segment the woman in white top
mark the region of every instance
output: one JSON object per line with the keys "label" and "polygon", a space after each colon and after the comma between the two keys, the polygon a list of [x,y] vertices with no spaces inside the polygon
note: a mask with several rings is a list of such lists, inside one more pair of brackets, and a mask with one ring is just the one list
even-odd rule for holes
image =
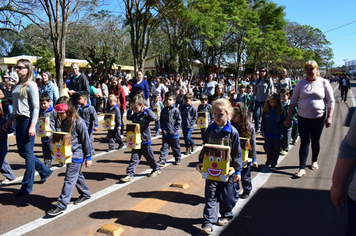
{"label": "woman in white top", "polygon": [[162,80],[162,77],[160,76],[158,77],[156,77],[156,83],[153,87],[153,94],[157,94],[159,97],[159,101],[163,101],[164,99],[164,95],[167,91],[168,93],[168,89],[162,82],[161,84]]}
{"label": "woman in white top", "polygon": [[286,69],[282,69],[281,72],[280,76],[277,82],[277,87],[276,85],[277,91],[275,92],[279,93],[280,89],[285,88],[289,90],[291,90],[292,89],[291,78],[289,78],[289,75],[287,70]]}
{"label": "woman in white top", "polygon": [[312,162],[311,169],[315,170],[319,168],[317,162],[320,149],[320,138],[324,124],[326,128],[330,127],[332,123],[332,117],[335,104],[333,93],[333,90],[328,80],[320,77],[318,64],[314,61],[307,61],[304,67],[307,79],[299,81],[294,90],[289,109],[288,115],[284,123],[285,126],[289,127],[291,122],[291,116],[296,106],[298,105],[298,125],[301,142],[299,152],[300,169],[295,175],[295,177],[299,178],[306,175],[305,167],[309,151],[309,145],[311,141],[312,153]]}

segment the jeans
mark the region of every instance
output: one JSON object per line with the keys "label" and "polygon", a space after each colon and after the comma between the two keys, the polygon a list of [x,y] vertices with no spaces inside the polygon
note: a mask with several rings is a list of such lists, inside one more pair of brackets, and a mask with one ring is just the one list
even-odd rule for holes
{"label": "jeans", "polygon": [[298,125],[299,133],[301,141],[299,152],[300,165],[300,169],[305,169],[306,165],[306,163],[309,151],[309,145],[311,141],[312,155],[312,162],[316,162],[318,158],[318,156],[320,149],[320,139],[324,124],[325,119],[325,115],[320,118],[314,119],[310,119],[298,116]]}
{"label": "jeans", "polygon": [[13,110],[13,106],[10,104],[6,106],[5,115],[5,119],[8,119],[11,115]]}
{"label": "jeans", "polygon": [[159,134],[160,124],[160,120],[156,120],[155,123],[155,129],[156,135]]}
{"label": "jeans", "polygon": [[281,145],[281,149],[285,151],[289,152],[289,145],[291,137],[292,132],[292,128],[293,127],[289,128],[284,127],[282,132]]}
{"label": "jeans", "polygon": [[122,135],[124,135],[125,126],[123,121],[124,111],[124,110],[120,108],[121,122],[121,130],[120,130]]}
{"label": "jeans", "polygon": [[107,97],[103,97],[103,111],[105,114],[107,107]]}
{"label": "jeans", "polygon": [[260,130],[260,118],[262,114],[262,109],[264,105],[264,102],[260,102],[256,100],[255,103],[254,116],[255,114],[255,128],[256,132]]}
{"label": "jeans", "polygon": [[341,89],[341,100],[345,101],[346,103],[347,99],[348,87],[346,86],[342,86]]}
{"label": "jeans", "polygon": [[21,157],[25,159],[26,165],[21,188],[19,192],[26,194],[30,194],[33,190],[33,186],[34,180],[35,170],[40,174],[41,180],[45,180],[51,175],[52,171],[39,160],[34,154],[34,146],[35,136],[30,137],[28,131],[29,133],[29,128],[31,124],[31,119],[27,117],[23,116],[17,116],[16,119],[16,140],[19,153]]}
{"label": "jeans", "polygon": [[193,145],[195,144],[191,136],[193,129],[188,129],[190,130],[183,130],[183,134],[186,148],[188,148]]}

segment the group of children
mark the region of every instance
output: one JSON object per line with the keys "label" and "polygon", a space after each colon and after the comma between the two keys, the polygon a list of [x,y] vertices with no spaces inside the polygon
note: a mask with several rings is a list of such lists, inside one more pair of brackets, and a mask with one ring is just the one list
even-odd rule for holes
{"label": "group of children", "polygon": [[[178,109],[176,105],[176,94],[168,91],[164,97],[164,105],[154,96],[150,110],[142,94],[135,95],[130,101],[130,110],[127,117],[133,123],[140,124],[141,140],[141,149],[132,149],[130,162],[125,175],[120,181],[127,182],[132,181],[142,155],[144,156],[152,170],[148,177],[155,177],[161,173],[161,167],[165,166],[170,146],[175,160],[173,164],[177,165],[181,164],[181,155],[179,137],[179,130],[182,128],[187,155],[195,151],[196,147],[195,143],[191,136],[199,112],[206,112],[208,128],[201,128],[201,133],[203,144],[218,144],[232,147],[230,163],[234,170],[227,182],[222,182],[206,180],[204,218],[202,233],[209,234],[213,231],[213,224],[226,225],[233,217],[232,209],[239,198],[248,198],[252,189],[250,166],[258,166],[256,159],[256,134],[250,118],[249,109],[251,99],[245,91],[246,87],[240,86],[240,94],[236,97],[230,94],[230,100],[223,98],[217,98],[212,104],[208,104],[208,98],[205,94],[200,97],[201,103],[196,110],[192,103],[193,95],[189,93],[183,96]],[[53,108],[50,104],[50,97],[43,93],[40,97],[41,109],[40,116],[49,116],[52,130],[70,133],[72,138],[72,162],[67,164],[65,179],[61,194],[56,205],[48,214],[54,216],[62,213],[67,208],[75,185],[81,196],[73,203],[78,204],[90,198],[90,192],[80,168],[84,162],[86,167],[91,167],[91,158],[94,153],[92,142],[92,132],[98,129],[98,121],[96,112],[88,103],[88,95],[80,95],[78,102],[81,106],[78,113],[68,97],[60,97]],[[296,110],[292,127],[284,127],[283,122],[289,109],[289,91],[283,88],[279,94],[270,94],[264,106],[262,118],[261,133],[265,140],[264,148],[267,155],[267,165],[274,171],[280,152],[288,152],[289,141],[292,133],[292,129],[296,126]],[[109,112],[115,116],[115,128],[108,130],[109,144],[109,151],[114,150],[115,143],[119,144],[119,149],[124,148],[124,142],[121,137],[121,119],[116,96],[110,95],[108,99],[109,107]],[[162,147],[160,151],[159,161],[155,160],[152,148],[150,122],[155,122],[156,135],[162,132]],[[53,149],[50,138],[42,138],[44,161],[47,166],[51,166]],[[5,158],[7,150],[1,147],[0,154],[0,164],[4,161],[3,168],[6,162]],[[250,150],[245,158],[241,156],[241,148]],[[243,188],[243,194],[239,194],[239,180]],[[240,141],[240,137],[248,140],[247,144]],[[15,178],[10,174],[7,177],[11,180]]]}

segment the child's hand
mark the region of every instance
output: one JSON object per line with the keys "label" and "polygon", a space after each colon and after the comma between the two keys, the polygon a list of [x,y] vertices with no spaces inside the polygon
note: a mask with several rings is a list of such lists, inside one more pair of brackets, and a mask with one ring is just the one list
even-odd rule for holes
{"label": "child's hand", "polygon": [[90,160],[86,160],[85,163],[85,165],[87,168],[91,166],[92,165],[92,161]]}
{"label": "child's hand", "polygon": [[116,128],[119,130],[121,130],[121,127]]}
{"label": "child's hand", "polygon": [[258,163],[256,162],[252,162],[252,165],[257,168],[258,167]]}
{"label": "child's hand", "polygon": [[235,175],[234,178],[233,182],[238,183],[241,179],[241,175]]}
{"label": "child's hand", "polygon": [[202,163],[198,163],[200,164],[197,164],[196,169],[197,170],[201,173],[202,173],[203,164]]}
{"label": "child's hand", "polygon": [[94,131],[98,131],[98,127],[94,127]]}

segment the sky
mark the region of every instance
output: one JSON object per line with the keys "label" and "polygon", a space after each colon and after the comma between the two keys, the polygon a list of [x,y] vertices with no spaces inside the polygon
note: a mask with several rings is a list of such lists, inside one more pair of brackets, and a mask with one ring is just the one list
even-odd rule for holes
{"label": "sky", "polygon": [[[356,0],[275,0],[271,0],[280,6],[285,6],[286,20],[299,23],[301,25],[308,25],[321,30],[326,36],[327,40],[331,42],[330,47],[333,49],[334,57],[333,61],[336,63],[332,67],[341,66],[345,64],[344,60],[356,60]],[[338,29],[334,29],[344,25],[345,26]],[[345,24],[355,22],[348,25]]]}

